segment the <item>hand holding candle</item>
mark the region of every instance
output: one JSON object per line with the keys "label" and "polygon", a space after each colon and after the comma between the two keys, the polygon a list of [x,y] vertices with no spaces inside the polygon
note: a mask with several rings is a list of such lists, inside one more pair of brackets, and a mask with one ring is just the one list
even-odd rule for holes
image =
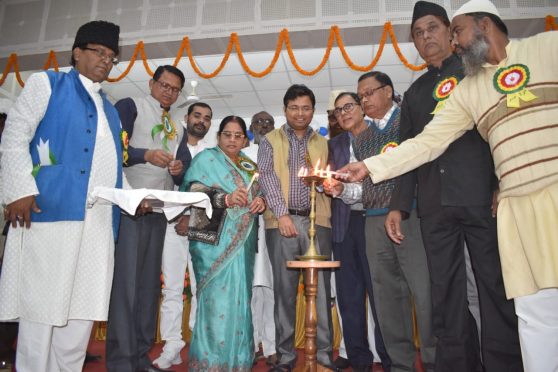
{"label": "hand holding candle", "polygon": [[259,177],[259,173],[257,172],[255,172],[247,188],[247,192],[249,192],[253,184]]}

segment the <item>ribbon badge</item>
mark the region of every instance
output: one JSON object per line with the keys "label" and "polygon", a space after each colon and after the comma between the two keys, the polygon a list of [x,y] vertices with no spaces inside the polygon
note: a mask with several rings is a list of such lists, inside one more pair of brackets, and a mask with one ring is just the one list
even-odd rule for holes
{"label": "ribbon badge", "polygon": [[446,99],[448,98],[459,82],[457,78],[453,76],[451,76],[440,81],[436,86],[432,94],[433,98],[438,102],[431,114],[436,114],[444,108]]}
{"label": "ribbon badge", "polygon": [[121,129],[120,136],[122,144],[123,156],[123,161],[124,165],[127,165],[128,157],[128,153],[129,139],[127,131]]}
{"label": "ribbon badge", "polygon": [[398,146],[398,143],[392,141],[383,146],[380,152],[380,154],[382,154],[388,152],[392,150]]}
{"label": "ribbon badge", "polygon": [[507,95],[507,107],[518,108],[520,107],[520,101],[528,102],[537,98],[535,95],[526,88],[530,78],[530,72],[528,66],[521,64],[516,64],[498,69],[494,75],[493,82],[495,89],[500,93]]}
{"label": "ribbon badge", "polygon": [[153,141],[155,138],[155,136],[159,134],[162,141],[163,147],[166,151],[169,151],[168,143],[169,139],[171,141],[175,139],[177,135],[176,130],[176,125],[172,119],[167,111],[163,111],[162,118],[162,123],[155,125],[152,129],[151,134]]}

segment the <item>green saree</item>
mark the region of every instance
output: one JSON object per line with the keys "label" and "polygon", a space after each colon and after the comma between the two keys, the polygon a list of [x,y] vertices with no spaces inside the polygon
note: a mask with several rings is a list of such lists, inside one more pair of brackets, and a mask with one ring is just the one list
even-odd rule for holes
{"label": "green saree", "polygon": [[[198,304],[195,323],[189,353],[189,371],[251,371],[254,353],[252,320],[250,307],[252,288],[254,259],[257,240],[257,215],[250,214],[247,208],[226,208],[224,204],[224,195],[249,184],[253,170],[247,170],[231,161],[217,146],[203,151],[194,158],[185,176],[183,189],[208,192],[215,210],[211,221],[199,221],[203,213],[192,212],[190,223],[190,252],[197,282],[197,294]],[[255,197],[259,191],[258,183],[251,186],[249,200]],[[241,159],[245,158],[241,152]]]}

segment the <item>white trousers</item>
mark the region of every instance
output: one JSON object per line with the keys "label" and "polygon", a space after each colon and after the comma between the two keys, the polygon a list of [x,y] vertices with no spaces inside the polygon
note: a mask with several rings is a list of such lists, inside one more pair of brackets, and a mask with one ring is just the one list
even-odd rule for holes
{"label": "white trousers", "polygon": [[160,329],[161,337],[165,342],[165,348],[172,347],[179,350],[185,346],[182,336],[183,300],[184,282],[186,268],[188,267],[192,293],[191,304],[189,319],[189,328],[193,329],[195,322],[197,304],[196,297],[196,283],[189,250],[189,242],[187,237],[181,236],[176,233],[174,224],[169,224],[166,231],[162,259],[162,269],[164,280],[164,287],[162,291],[163,297],[160,313]]}
{"label": "white trousers", "polygon": [[515,298],[514,300],[516,313],[518,317],[518,326],[520,342],[524,366],[526,372],[554,372],[558,371],[558,288],[550,288],[541,290],[534,294]]}
{"label": "white trousers", "polygon": [[68,320],[67,326],[59,327],[23,320],[19,321],[19,329],[16,356],[16,368],[18,372],[74,372],[82,370],[88,344],[93,324],[92,320]]}
{"label": "white trousers", "polygon": [[256,352],[261,341],[264,356],[269,356],[276,353],[275,336],[274,309],[274,294],[273,289],[263,286],[254,286],[253,289],[251,306],[252,312],[252,319],[254,330],[254,342]]}

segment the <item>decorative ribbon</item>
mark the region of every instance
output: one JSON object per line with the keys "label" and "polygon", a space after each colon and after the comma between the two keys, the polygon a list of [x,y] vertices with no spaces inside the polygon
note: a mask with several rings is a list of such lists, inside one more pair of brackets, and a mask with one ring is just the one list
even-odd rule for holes
{"label": "decorative ribbon", "polygon": [[436,114],[444,108],[447,99],[455,88],[459,82],[457,78],[453,76],[446,78],[439,82],[436,86],[432,94],[433,98],[438,102],[431,114]]}
{"label": "decorative ribbon", "polygon": [[159,134],[162,141],[163,147],[166,151],[169,151],[168,142],[174,140],[177,135],[176,130],[176,125],[170,116],[169,112],[164,109],[162,116],[162,123],[155,125],[152,129],[151,134],[153,141],[155,138],[155,136]]}
{"label": "decorative ribbon", "polygon": [[520,107],[520,101],[528,102],[538,98],[526,88],[530,78],[530,72],[528,66],[521,64],[516,64],[498,69],[494,75],[493,80],[493,84],[497,92],[507,95],[507,107],[516,108]]}

